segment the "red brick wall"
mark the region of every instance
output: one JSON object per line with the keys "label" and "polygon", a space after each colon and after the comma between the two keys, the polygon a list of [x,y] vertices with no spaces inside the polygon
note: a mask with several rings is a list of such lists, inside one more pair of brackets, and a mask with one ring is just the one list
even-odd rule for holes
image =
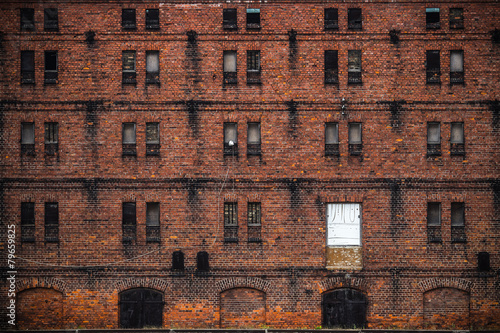
{"label": "red brick wall", "polygon": [[461,328],[465,329],[469,328],[469,297],[468,293],[460,290],[449,288],[440,288],[424,293],[424,319],[426,323],[438,328],[443,326],[448,327],[447,323],[454,322],[457,328]]}
{"label": "red brick wall", "polygon": [[221,328],[252,327],[259,327],[266,324],[265,294],[261,291],[245,288],[235,288],[221,293]]}
{"label": "red brick wall", "polygon": [[63,321],[63,294],[53,289],[37,288],[22,291],[17,296],[17,329],[55,329],[60,327],[60,325]]}

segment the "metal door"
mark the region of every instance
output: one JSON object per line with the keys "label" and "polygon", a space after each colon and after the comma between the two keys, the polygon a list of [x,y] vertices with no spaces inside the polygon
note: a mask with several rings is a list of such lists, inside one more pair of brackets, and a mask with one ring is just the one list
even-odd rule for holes
{"label": "metal door", "polygon": [[120,294],[120,328],[139,328],[155,326],[160,327],[162,326],[163,303],[163,297],[162,293],[150,289],[138,288],[125,291]]}
{"label": "metal door", "polygon": [[367,303],[365,295],[362,293],[353,289],[343,288],[344,289],[339,289],[323,294],[322,300],[323,320],[323,327],[361,328],[365,326],[366,322],[366,311]]}

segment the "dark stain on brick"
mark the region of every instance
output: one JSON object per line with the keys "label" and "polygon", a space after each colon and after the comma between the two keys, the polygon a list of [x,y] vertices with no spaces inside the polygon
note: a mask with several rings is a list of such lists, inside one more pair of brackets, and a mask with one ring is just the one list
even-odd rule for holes
{"label": "dark stain on brick", "polygon": [[89,141],[90,145],[91,154],[93,159],[96,160],[98,159],[98,149],[99,151],[98,142],[98,138],[97,140],[99,125],[99,117],[98,113],[99,107],[103,105],[102,101],[93,101],[89,100],[84,103],[86,110],[85,119],[86,139]]}
{"label": "dark stain on brick", "polygon": [[191,100],[185,102],[186,107],[188,111],[188,124],[192,134],[193,138],[198,138],[199,125],[198,112],[198,105],[197,101]]}
{"label": "dark stain on brick", "polygon": [[200,185],[195,179],[191,179],[186,185],[187,192],[188,196],[187,200],[187,204],[189,208],[190,212],[190,214],[189,214],[191,222],[195,223],[198,219],[199,215],[200,199],[198,194],[200,189]]}
{"label": "dark stain on brick", "polygon": [[402,105],[406,103],[403,99],[399,101],[394,101],[390,103],[390,107],[389,107],[391,114],[391,129],[396,132],[400,132],[402,127],[403,123],[401,119],[403,113],[403,109]]}
{"label": "dark stain on brick", "polygon": [[294,71],[296,69],[296,65],[298,49],[297,36],[297,32],[293,29],[292,29],[288,31],[289,43],[289,64],[290,70]]}
{"label": "dark stain on brick", "polygon": [[294,138],[298,137],[297,136],[298,118],[297,105],[297,101],[296,103],[293,99],[290,101],[286,102],[287,108],[288,108],[289,134]]}
{"label": "dark stain on brick", "polygon": [[500,101],[496,100],[492,100],[494,101],[490,101],[490,110],[492,113],[492,126],[494,131],[499,131],[500,129]]}
{"label": "dark stain on brick", "polygon": [[96,179],[94,178],[90,178],[92,179],[85,179],[83,184],[84,186],[87,198],[88,206],[90,208],[94,207],[99,204],[98,203],[98,184]]}
{"label": "dark stain on brick", "polygon": [[500,180],[498,179],[494,181],[493,181],[491,185],[493,194],[493,206],[494,216],[493,221],[495,226],[498,228],[500,227]]}
{"label": "dark stain on brick", "polygon": [[185,66],[186,80],[187,84],[185,88],[185,93],[190,94],[198,90],[198,83],[202,82],[201,69],[200,63],[201,61],[201,57],[199,53],[197,39],[197,33],[193,30],[189,30],[187,33],[187,43],[185,51],[184,51],[186,59]]}

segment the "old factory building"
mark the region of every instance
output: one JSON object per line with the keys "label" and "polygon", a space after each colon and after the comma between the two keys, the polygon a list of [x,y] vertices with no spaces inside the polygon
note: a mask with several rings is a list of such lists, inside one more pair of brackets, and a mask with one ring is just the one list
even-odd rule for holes
{"label": "old factory building", "polygon": [[500,328],[500,183],[499,179],[500,77],[500,4],[496,0],[460,1],[309,0],[221,1],[172,0],[168,1],[96,0],[3,1],[0,5],[0,96],[1,327],[22,329],[151,327],[232,328],[237,327]]}

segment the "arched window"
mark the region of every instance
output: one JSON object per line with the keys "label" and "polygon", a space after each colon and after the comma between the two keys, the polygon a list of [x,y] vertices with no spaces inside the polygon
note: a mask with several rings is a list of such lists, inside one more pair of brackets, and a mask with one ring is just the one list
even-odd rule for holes
{"label": "arched window", "polygon": [[172,255],[172,269],[175,270],[184,270],[184,255],[182,251],[174,251]]}
{"label": "arched window", "polygon": [[321,324],[325,327],[359,328],[366,325],[366,315],[367,303],[366,296],[362,293],[353,289],[343,288],[328,292],[323,294],[322,299],[323,323]]}
{"label": "arched window", "polygon": [[155,326],[162,327],[163,303],[164,305],[162,293],[151,289],[141,288],[137,288],[124,291],[120,295],[120,328],[139,328]]}
{"label": "arched window", "polygon": [[201,272],[204,272],[209,271],[209,256],[207,252],[206,251],[202,251],[197,253],[197,270]]}

